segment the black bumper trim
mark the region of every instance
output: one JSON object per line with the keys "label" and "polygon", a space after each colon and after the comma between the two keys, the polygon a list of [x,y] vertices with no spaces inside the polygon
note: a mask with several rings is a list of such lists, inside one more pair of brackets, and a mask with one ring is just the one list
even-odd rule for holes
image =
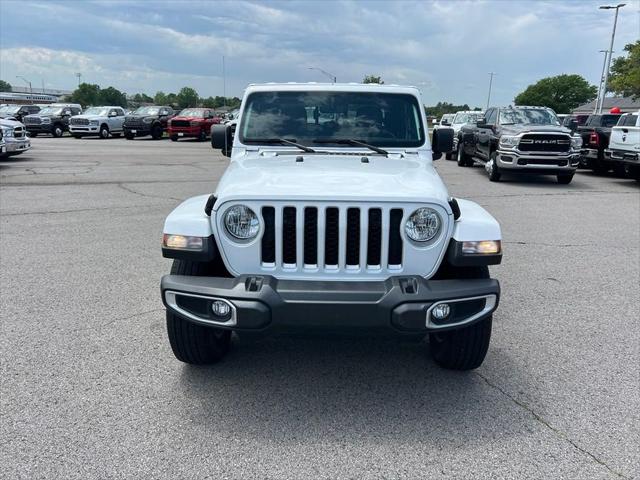
{"label": "black bumper trim", "polygon": [[[161,282],[162,299],[167,307],[165,292],[186,293],[229,300],[235,307],[237,312],[236,325],[218,327],[241,331],[260,331],[279,332],[316,330],[321,331],[350,331],[391,334],[427,334],[426,312],[437,301],[471,298],[495,295],[495,307],[472,321],[479,321],[491,314],[498,304],[500,293],[499,282],[493,279],[453,280],[429,280],[416,276],[396,276],[380,282],[316,281],[279,280],[271,276],[243,276],[232,278],[165,275]],[[457,321],[455,325],[438,324],[438,331],[466,326],[472,322],[461,324]],[[212,325],[204,318],[201,323]],[[409,283],[413,288],[406,288]]]}

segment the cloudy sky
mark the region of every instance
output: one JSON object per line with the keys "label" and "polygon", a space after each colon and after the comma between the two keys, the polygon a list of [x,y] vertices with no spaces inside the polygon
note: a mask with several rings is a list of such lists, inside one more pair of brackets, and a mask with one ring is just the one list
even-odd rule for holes
{"label": "cloudy sky", "polygon": [[[482,106],[486,103],[489,71],[496,72],[492,103],[507,104],[529,84],[542,77],[564,73],[579,73],[595,85],[601,72],[603,55],[597,51],[608,48],[614,12],[597,9],[603,1],[432,1],[408,2],[384,1],[232,1],[64,1],[0,0],[0,78],[16,85],[25,84],[15,76],[23,75],[35,86],[70,89],[77,83],[76,72],[81,72],[83,81],[113,86],[129,93],[179,90],[182,86],[193,86],[203,96],[223,94],[222,57],[226,60],[226,94],[240,96],[247,83],[278,81],[325,81],[323,74],[308,67],[319,67],[337,76],[338,81],[361,81],[365,74],[381,74],[386,83],[415,84],[422,89],[427,105],[442,101]],[[620,14],[614,50],[620,53],[624,45],[640,38],[640,0],[628,0]]]}

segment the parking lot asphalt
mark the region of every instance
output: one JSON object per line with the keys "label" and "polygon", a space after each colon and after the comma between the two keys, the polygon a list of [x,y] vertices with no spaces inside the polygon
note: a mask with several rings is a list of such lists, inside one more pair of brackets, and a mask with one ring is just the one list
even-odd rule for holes
{"label": "parking lot asphalt", "polygon": [[558,185],[551,176],[489,182],[483,168],[461,168],[443,158],[435,163],[453,195],[478,201],[502,223],[505,257],[502,265],[492,268],[492,275],[501,281],[503,294],[494,322],[492,344],[484,364],[476,371],[463,373],[441,370],[425,354],[429,346],[379,339],[347,338],[271,338],[254,343],[236,339],[229,355],[214,367],[191,367],[174,360],[166,336],[158,279],[170,269],[170,261],[161,257],[160,238],[164,218],[183,198],[212,191],[228,162],[207,143],[112,139],[37,138],[30,153],[0,161],[0,258],[1,358],[0,477],[7,478],[565,478],[570,479],[635,478],[640,477],[640,354],[639,299],[640,191],[637,182],[579,172],[569,186]]}

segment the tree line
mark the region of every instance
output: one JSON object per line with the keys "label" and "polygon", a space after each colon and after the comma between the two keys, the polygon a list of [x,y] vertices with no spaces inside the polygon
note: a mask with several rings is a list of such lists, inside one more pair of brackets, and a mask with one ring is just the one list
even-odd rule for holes
{"label": "tree line", "polygon": [[103,89],[98,84],[81,83],[73,93],[65,98],[65,102],[78,103],[83,106],[114,105],[125,107],[134,107],[146,104],[168,105],[179,109],[193,107],[218,108],[225,106],[232,108],[239,107],[241,100],[237,97],[230,97],[212,96],[205,98],[199,96],[195,89],[188,87],[184,87],[177,93],[166,93],[159,91],[152,97],[144,93],[137,93],[129,97],[124,93],[111,86]]}

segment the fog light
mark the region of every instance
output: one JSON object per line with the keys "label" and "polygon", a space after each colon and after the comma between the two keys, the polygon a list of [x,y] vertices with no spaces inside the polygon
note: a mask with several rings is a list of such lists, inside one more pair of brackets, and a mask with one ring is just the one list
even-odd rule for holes
{"label": "fog light", "polygon": [[434,307],[431,313],[432,317],[437,320],[444,320],[450,315],[451,309],[449,305],[450,304],[442,303]]}
{"label": "fog light", "polygon": [[486,240],[484,241],[464,241],[462,245],[462,254],[499,254],[501,251],[501,240]]}
{"label": "fog light", "polygon": [[168,234],[163,234],[163,238],[162,243],[163,247],[170,249],[183,250],[202,250],[204,245],[203,238],[199,237],[188,236]]}
{"label": "fog light", "polygon": [[227,302],[219,300],[212,301],[211,310],[215,316],[221,319],[228,319],[231,315],[231,306]]}

